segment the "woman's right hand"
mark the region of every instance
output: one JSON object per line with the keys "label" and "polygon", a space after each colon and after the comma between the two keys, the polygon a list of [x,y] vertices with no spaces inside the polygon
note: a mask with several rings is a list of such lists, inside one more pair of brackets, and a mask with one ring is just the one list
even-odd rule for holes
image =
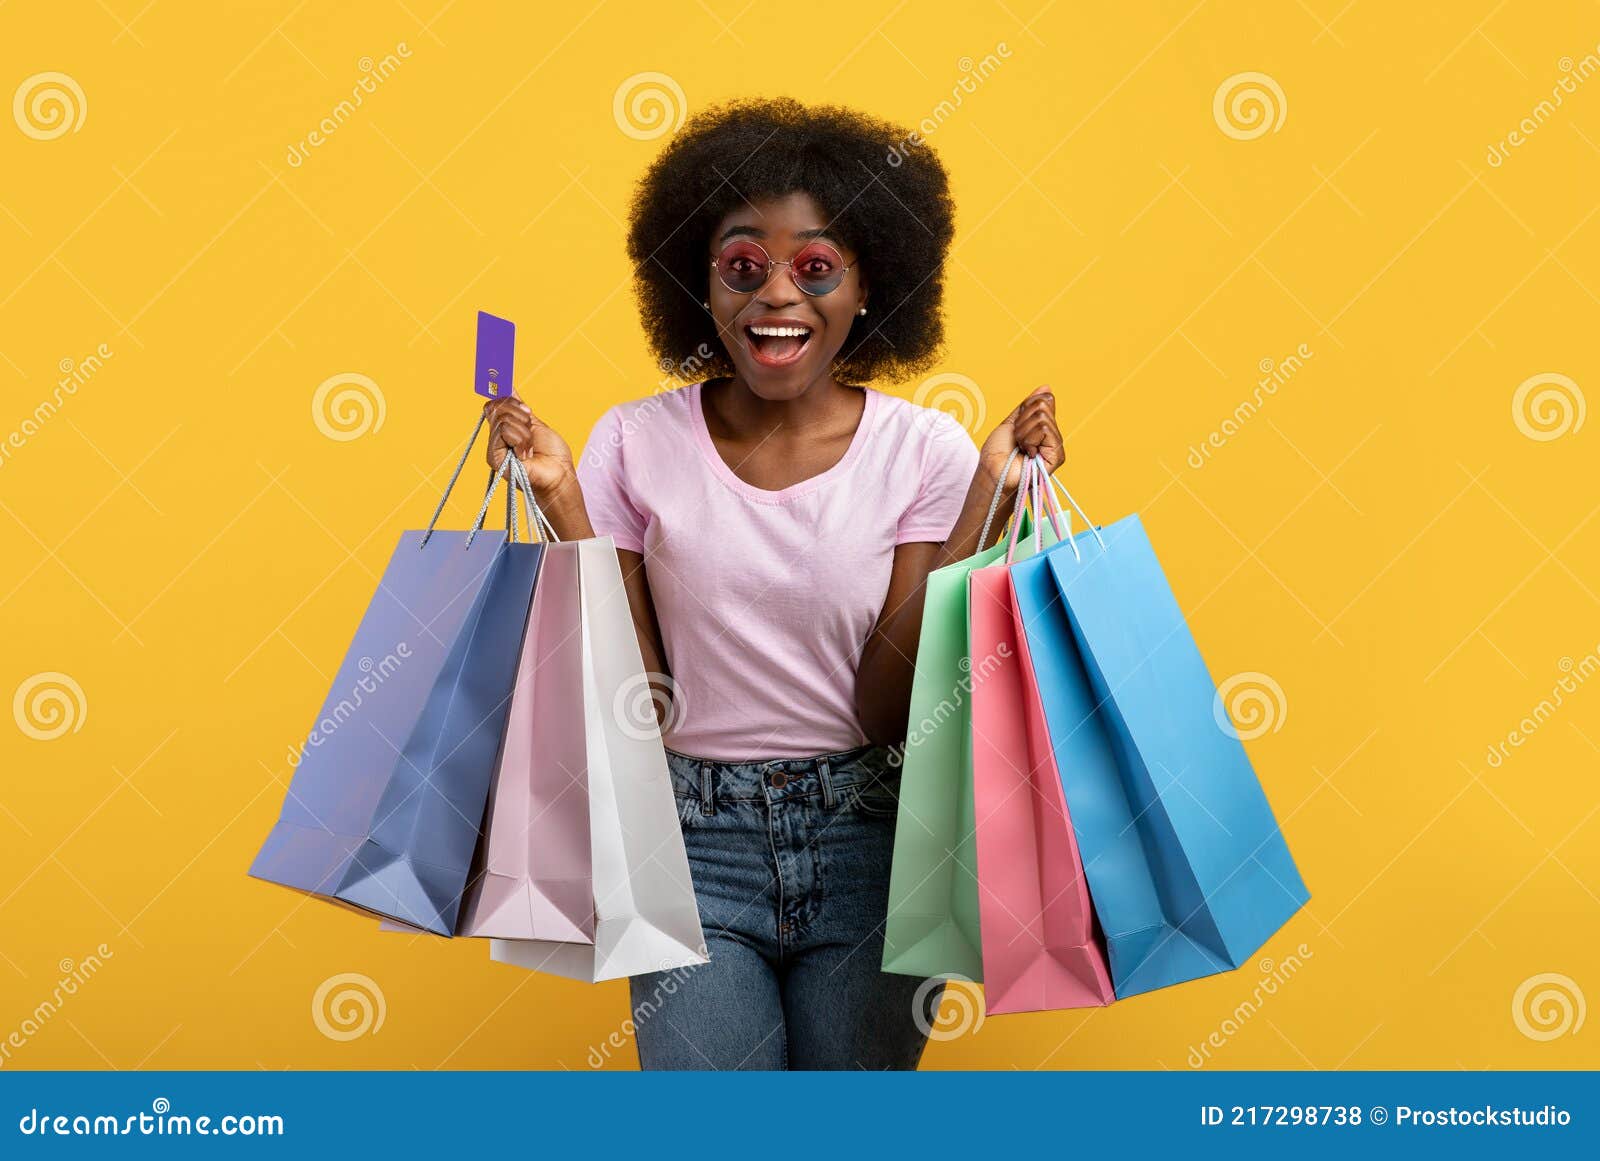
{"label": "woman's right hand", "polygon": [[490,423],[490,437],[487,450],[489,466],[498,472],[509,449],[515,451],[537,495],[544,499],[560,489],[575,476],[571,454],[567,444],[557,432],[537,418],[521,398],[513,397],[488,402],[483,410]]}

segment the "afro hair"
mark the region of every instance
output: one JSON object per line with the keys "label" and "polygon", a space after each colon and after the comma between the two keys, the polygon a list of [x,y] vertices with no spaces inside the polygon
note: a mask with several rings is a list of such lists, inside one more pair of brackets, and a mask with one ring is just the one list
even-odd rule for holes
{"label": "afro hair", "polygon": [[834,372],[845,382],[900,381],[927,369],[939,353],[943,336],[942,305],[944,262],[953,234],[953,206],[944,169],[930,149],[893,124],[843,107],[806,105],[791,99],[738,101],[710,108],[688,120],[642,177],[632,203],[628,243],[644,330],[662,366],[693,366],[711,376],[733,373],[712,318],[702,305],[709,287],[711,233],[724,215],[746,203],[797,193],[810,194],[830,220],[830,231],[857,254],[872,300],[871,325],[847,341]]}

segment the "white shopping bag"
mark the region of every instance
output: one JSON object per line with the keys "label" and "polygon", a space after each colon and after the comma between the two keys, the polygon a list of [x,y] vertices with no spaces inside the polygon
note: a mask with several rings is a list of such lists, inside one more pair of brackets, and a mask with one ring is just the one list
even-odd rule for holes
{"label": "white shopping bag", "polygon": [[631,612],[613,540],[602,538],[578,541],[585,722],[589,781],[590,832],[595,910],[593,945],[539,940],[491,939],[491,959],[529,969],[595,982],[706,963],[708,958],[662,742],[652,722],[638,722],[627,709],[648,691]]}

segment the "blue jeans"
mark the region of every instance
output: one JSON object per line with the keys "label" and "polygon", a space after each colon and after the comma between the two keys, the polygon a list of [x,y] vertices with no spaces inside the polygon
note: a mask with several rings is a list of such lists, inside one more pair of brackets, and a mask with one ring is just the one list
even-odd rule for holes
{"label": "blue jeans", "polygon": [[880,968],[897,802],[898,772],[880,747],[804,759],[732,764],[667,754],[710,959],[709,964],[633,978],[630,986],[641,1066],[646,1069],[916,1069],[939,1002],[942,982],[884,973]]}

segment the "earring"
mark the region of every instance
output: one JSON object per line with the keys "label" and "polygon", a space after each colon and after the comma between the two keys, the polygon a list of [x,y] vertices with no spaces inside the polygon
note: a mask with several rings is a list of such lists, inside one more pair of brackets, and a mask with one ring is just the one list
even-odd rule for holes
{"label": "earring", "polygon": [[858,316],[865,316],[867,313],[867,308],[863,306],[857,310]]}
{"label": "earring", "polygon": [[710,310],[709,304],[709,300],[703,301],[702,305],[704,309]]}

